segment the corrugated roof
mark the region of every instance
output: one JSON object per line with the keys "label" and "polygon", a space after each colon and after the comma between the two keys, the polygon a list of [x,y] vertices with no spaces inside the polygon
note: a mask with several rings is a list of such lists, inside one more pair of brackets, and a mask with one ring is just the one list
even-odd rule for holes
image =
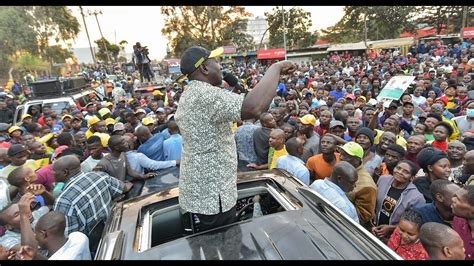
{"label": "corrugated roof", "polygon": [[362,40],[362,42],[354,43],[347,43],[330,45],[330,46],[327,50],[327,52],[334,51],[356,50],[365,50],[366,48],[365,44]]}

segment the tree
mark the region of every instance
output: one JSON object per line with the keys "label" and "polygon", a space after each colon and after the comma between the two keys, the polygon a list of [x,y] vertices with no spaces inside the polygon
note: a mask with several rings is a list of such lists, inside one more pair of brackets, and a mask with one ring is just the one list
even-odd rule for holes
{"label": "tree", "polygon": [[[437,34],[440,34],[443,29],[446,29],[450,32],[455,33],[459,33],[461,30],[463,6],[423,6],[418,8],[418,12],[420,13],[420,17],[417,20],[418,23],[428,24],[428,25],[436,28]],[[470,18],[468,25],[472,25],[473,17],[468,15],[474,13],[474,6],[466,6],[468,14],[467,18]]]}
{"label": "tree", "polygon": [[105,43],[109,56],[115,60],[113,61],[118,61],[118,55],[120,51],[120,47],[117,45],[111,43],[107,40],[105,38],[101,38],[101,39],[95,41],[95,42],[98,46],[99,50],[96,54],[96,57],[100,60],[107,62],[108,60],[107,53],[105,49],[104,44]]}
{"label": "tree", "polygon": [[21,51],[23,52],[18,52],[18,55],[14,55],[10,56],[10,60],[12,63],[12,68],[20,72],[33,72],[37,77],[37,71],[48,71],[50,68],[49,63],[43,60],[37,56],[25,51]]}
{"label": "tree", "polygon": [[70,51],[61,47],[60,45],[54,45],[52,46],[46,47],[45,51],[44,52],[44,56],[49,62],[54,63],[64,63],[65,59],[72,57],[73,57],[73,53]]}
{"label": "tree", "polygon": [[76,38],[80,30],[80,25],[77,19],[66,6],[34,6],[30,7],[25,7],[25,12],[33,18],[33,26],[36,32],[37,33],[40,53],[45,51],[46,47],[48,47],[49,40],[53,38],[56,42],[70,40]]}
{"label": "tree", "polygon": [[53,58],[57,59],[58,53],[65,55],[64,51],[60,52],[57,48],[48,49],[49,45],[49,40],[53,38],[57,41],[64,41],[76,38],[79,31],[79,24],[77,20],[72,14],[70,10],[64,6],[12,6],[0,8],[0,38],[1,42],[0,49],[0,59],[4,63],[0,65],[0,75],[5,73],[11,67],[12,61],[10,60],[17,51],[25,51],[29,53],[33,56],[38,56],[51,62]]}
{"label": "tree", "polygon": [[[275,47],[283,47],[284,42],[283,37],[283,31],[286,30],[286,35],[287,45],[290,49],[298,47],[311,41],[311,38],[307,39],[310,35],[312,38],[316,37],[309,32],[309,29],[312,25],[311,15],[310,12],[306,12],[301,8],[292,8],[289,10],[284,10],[277,6],[278,7],[273,8],[272,12],[264,12],[267,20],[270,37],[269,38],[270,46]],[[283,13],[286,26],[283,26]],[[307,41],[302,42],[304,39]]]}
{"label": "tree", "polygon": [[418,11],[415,7],[409,6],[346,6],[344,9],[344,16],[333,26],[321,31],[325,39],[333,43],[354,42],[365,40],[364,21],[366,21],[367,29],[367,39],[372,40],[376,40],[398,38],[402,31],[406,31],[413,32],[415,28],[415,16]]}
{"label": "tree", "polygon": [[0,64],[0,73],[6,73],[10,67],[10,63],[9,60],[11,56],[21,49],[33,53],[37,53],[36,35],[31,26],[31,20],[23,15],[17,7],[2,7],[0,10],[0,57],[2,64]]}
{"label": "tree", "polygon": [[245,33],[247,24],[247,19],[251,14],[246,12],[244,7],[232,6],[224,8],[223,6],[162,6],[161,11],[165,18],[165,24],[161,32],[169,40],[172,56],[179,57],[189,47],[196,45],[211,49],[221,46],[228,45],[235,45],[237,49],[242,51],[248,49],[251,43],[252,37]]}

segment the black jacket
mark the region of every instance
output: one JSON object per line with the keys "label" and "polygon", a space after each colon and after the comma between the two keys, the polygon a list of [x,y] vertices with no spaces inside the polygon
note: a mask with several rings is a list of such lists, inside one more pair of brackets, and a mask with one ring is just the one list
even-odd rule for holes
{"label": "black jacket", "polygon": [[13,121],[13,113],[11,109],[7,108],[6,109],[0,110],[0,123],[4,123],[11,124]]}

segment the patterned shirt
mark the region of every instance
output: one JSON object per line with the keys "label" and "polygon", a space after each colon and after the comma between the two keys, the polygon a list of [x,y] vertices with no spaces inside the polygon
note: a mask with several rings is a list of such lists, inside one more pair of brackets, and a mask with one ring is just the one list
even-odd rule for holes
{"label": "patterned shirt", "polygon": [[189,212],[207,215],[213,215],[227,211],[235,205],[237,200],[237,157],[236,146],[232,129],[232,121],[240,119],[241,107],[244,99],[242,95],[235,94],[201,81],[194,80],[189,83],[188,88],[181,96],[175,118],[180,130],[183,142],[180,172],[179,188],[180,192],[179,201],[181,208]]}
{"label": "patterned shirt", "polygon": [[89,234],[96,224],[102,220],[105,222],[111,213],[112,201],[116,196],[122,194],[124,187],[124,183],[117,179],[103,172],[90,172],[86,173],[79,173],[72,177],[66,184],[62,192],[56,200],[54,206],[54,210],[63,213],[66,217],[66,227],[65,231],[67,235],[72,232],[79,231],[89,236]]}
{"label": "patterned shirt", "polygon": [[235,135],[235,139],[237,147],[238,159],[245,161],[249,163],[257,163],[257,157],[254,146],[253,134],[258,127],[259,127],[253,124],[245,124],[239,127],[238,127]]}

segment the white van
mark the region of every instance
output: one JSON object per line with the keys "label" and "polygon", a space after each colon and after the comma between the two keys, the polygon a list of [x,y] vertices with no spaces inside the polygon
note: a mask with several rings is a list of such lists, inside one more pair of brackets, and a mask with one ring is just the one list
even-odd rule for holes
{"label": "white van", "polygon": [[41,113],[44,106],[50,107],[54,111],[60,116],[63,109],[72,106],[77,106],[80,108],[85,107],[86,104],[90,102],[90,94],[93,93],[94,97],[98,97],[94,89],[88,89],[75,94],[54,98],[42,98],[44,97],[28,100],[24,104],[17,106],[14,116],[14,120],[13,123],[14,125],[20,122],[22,115],[27,114],[32,114],[31,110],[34,106],[38,108]]}

